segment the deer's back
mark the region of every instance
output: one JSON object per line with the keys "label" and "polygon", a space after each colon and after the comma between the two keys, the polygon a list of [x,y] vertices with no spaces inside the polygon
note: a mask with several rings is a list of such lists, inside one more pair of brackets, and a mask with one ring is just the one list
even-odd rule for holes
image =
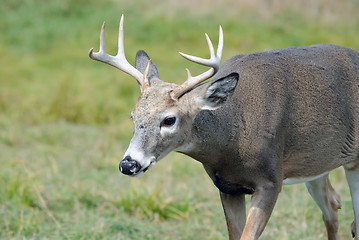
{"label": "deer's back", "polygon": [[214,78],[218,78],[233,72],[238,72],[240,79],[235,93],[227,107],[218,111],[216,115],[226,118],[234,118],[239,131],[238,138],[240,148],[261,151],[266,148],[276,148],[276,152],[286,162],[285,173],[289,177],[293,177],[301,165],[295,163],[305,160],[307,167],[314,169],[318,168],[317,163],[321,159],[327,159],[329,168],[357,159],[359,146],[359,53],[353,50],[333,45],[323,45],[303,47],[295,47],[245,55],[237,55],[225,62]]}

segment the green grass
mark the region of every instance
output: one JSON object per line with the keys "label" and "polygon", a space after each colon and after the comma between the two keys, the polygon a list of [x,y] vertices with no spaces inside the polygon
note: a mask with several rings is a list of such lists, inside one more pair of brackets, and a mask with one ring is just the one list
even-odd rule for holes
{"label": "green grass", "polygon": [[[302,1],[293,3],[282,0],[267,1],[255,0],[232,0],[226,5],[219,1],[209,0],[204,4],[199,0],[167,1],[113,1],[55,0],[51,1],[35,0],[6,0],[0,7],[0,215],[0,239],[205,239],[222,240],[227,238],[226,227],[217,191],[203,170],[200,164],[179,154],[171,154],[147,173],[139,178],[129,178],[118,173],[118,164],[132,135],[132,123],[129,114],[138,97],[139,88],[133,79],[117,70],[89,59],[86,52],[92,47],[98,49],[101,22],[106,21],[106,44],[108,52],[116,53],[118,24],[121,14],[125,13],[125,40],[127,59],[133,63],[137,49],[145,49],[159,68],[161,78],[171,82],[182,82],[186,76],[184,69],[188,66],[194,74],[201,72],[204,68],[189,63],[178,55],[178,51],[204,56],[208,55],[203,33],[207,32],[216,44],[218,35],[218,25],[222,24],[225,39],[224,60],[236,54],[290,46],[323,43],[332,43],[359,50],[359,3],[355,1]],[[284,187],[262,239],[325,239],[325,232],[320,213],[303,185]],[[353,218],[349,193],[342,170],[337,170],[332,177],[334,186],[342,196],[343,207],[340,211],[340,234],[344,240],[350,238],[350,224]]]}

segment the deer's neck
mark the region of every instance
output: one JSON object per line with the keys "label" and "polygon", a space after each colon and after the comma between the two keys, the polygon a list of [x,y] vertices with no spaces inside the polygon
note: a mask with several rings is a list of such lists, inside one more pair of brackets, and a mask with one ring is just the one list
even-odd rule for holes
{"label": "deer's neck", "polygon": [[235,122],[224,113],[222,110],[210,111],[206,110],[199,112],[194,121],[192,129],[186,144],[179,152],[181,152],[199,161],[205,165],[209,165],[210,166],[218,164],[218,161],[222,161],[224,155],[230,158],[230,155],[235,154],[233,151],[235,143],[238,143],[238,129],[241,126],[235,126]]}

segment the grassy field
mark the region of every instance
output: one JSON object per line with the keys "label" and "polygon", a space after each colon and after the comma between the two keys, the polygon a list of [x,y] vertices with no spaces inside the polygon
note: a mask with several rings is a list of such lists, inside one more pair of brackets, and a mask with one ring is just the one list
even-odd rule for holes
{"label": "grassy field", "polygon": [[[0,239],[199,239],[220,240],[227,239],[226,225],[217,191],[203,170],[200,164],[182,155],[173,153],[140,178],[130,178],[118,173],[118,164],[132,135],[132,122],[129,114],[139,95],[138,86],[132,78],[112,68],[90,60],[86,52],[92,47],[98,49],[100,28],[103,21],[107,21],[106,44],[109,53],[116,52],[118,25],[121,14],[125,14],[125,46],[128,60],[133,63],[137,49],[145,49],[159,68],[161,79],[172,82],[182,82],[186,76],[184,69],[188,66],[194,74],[201,72],[203,68],[189,63],[178,55],[178,50],[201,56],[208,56],[203,33],[207,32],[215,43],[218,36],[218,25],[223,25],[225,41],[224,61],[235,54],[252,52],[275,48],[322,43],[332,43],[359,50],[359,2],[354,0],[332,1],[241,0],[229,0],[225,3],[212,0],[153,1],[141,0],[128,1],[122,0],[87,1],[83,0],[5,0],[0,5],[0,233]],[[262,239],[327,239],[319,211],[303,185],[284,187]],[[350,196],[343,172],[340,168],[331,175],[334,187],[341,194],[343,208],[339,211],[341,239],[350,239],[350,224],[353,219]]]}

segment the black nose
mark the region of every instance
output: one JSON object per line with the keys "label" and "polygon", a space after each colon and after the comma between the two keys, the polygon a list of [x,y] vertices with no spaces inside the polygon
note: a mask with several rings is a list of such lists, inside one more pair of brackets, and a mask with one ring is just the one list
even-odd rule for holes
{"label": "black nose", "polygon": [[130,156],[126,156],[120,163],[119,168],[122,173],[128,175],[132,175],[138,172],[141,168],[141,166],[137,161],[133,160],[132,159]]}

